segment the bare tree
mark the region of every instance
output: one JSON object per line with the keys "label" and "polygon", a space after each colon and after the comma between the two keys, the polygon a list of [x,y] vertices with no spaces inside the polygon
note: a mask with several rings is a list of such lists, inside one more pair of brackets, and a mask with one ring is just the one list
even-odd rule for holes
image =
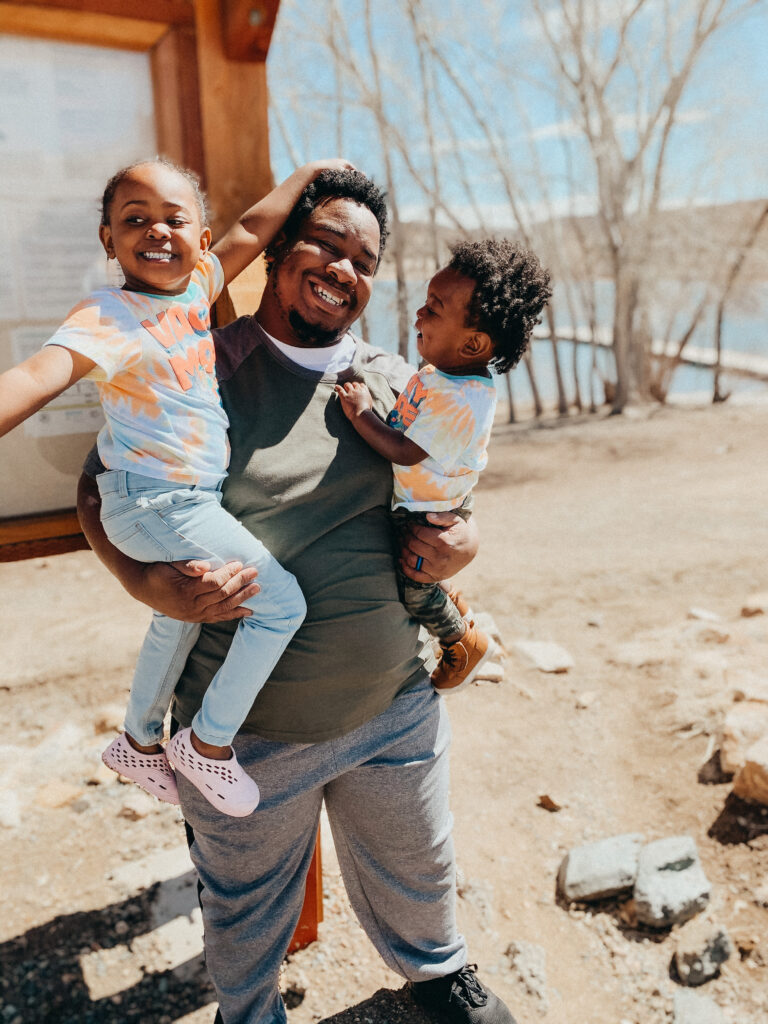
{"label": "bare tree", "polygon": [[725,401],[729,395],[723,394],[720,388],[722,368],[721,364],[722,352],[722,327],[726,307],[747,258],[754,247],[763,228],[768,218],[768,203],[765,203],[743,242],[737,251],[736,256],[728,272],[723,290],[717,306],[715,332],[715,351],[716,355],[713,385],[713,402],[717,403]]}
{"label": "bare tree", "polygon": [[[647,394],[650,338],[640,339],[638,329],[647,297],[646,274],[652,259],[652,243],[664,192],[665,173],[672,134],[678,121],[682,97],[706,45],[721,30],[755,4],[758,0],[701,0],[688,8],[681,2],[652,3],[648,0],[628,0],[622,5],[576,0],[531,0],[554,68],[567,97],[574,121],[591,157],[598,193],[598,216],[609,258],[613,290],[613,346],[617,375],[613,412],[621,412],[632,394]],[[635,112],[629,110],[627,93],[619,84],[629,76],[634,80]],[[648,61],[649,50],[658,42],[662,59]],[[652,25],[659,34],[652,41]],[[624,130],[631,120],[631,132]]]}

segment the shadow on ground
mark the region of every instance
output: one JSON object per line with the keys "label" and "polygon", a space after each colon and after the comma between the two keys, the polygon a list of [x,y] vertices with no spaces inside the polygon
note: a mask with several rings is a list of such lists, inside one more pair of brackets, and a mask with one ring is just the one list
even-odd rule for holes
{"label": "shadow on ground", "polygon": [[[92,953],[130,946],[133,940],[148,933],[180,913],[190,913],[196,905],[196,886],[191,873],[181,878],[159,883],[131,898],[93,911],[62,915],[0,945],[0,1018],[4,1024],[135,1024],[160,1024],[161,1020],[171,1021],[214,1001],[215,996],[205,971],[202,956],[189,960],[170,970],[143,973],[139,980],[112,994],[94,999],[83,972],[83,958]],[[185,892],[186,909],[179,906],[179,891]]]}
{"label": "shadow on ground", "polygon": [[720,813],[708,830],[708,835],[724,845],[733,845],[747,843],[759,836],[768,834],[768,808],[749,803],[730,793]]}
{"label": "shadow on ground", "polygon": [[434,1024],[434,1019],[423,1012],[412,1000],[403,989],[397,990],[380,989],[367,1000],[321,1021],[317,1024]]}

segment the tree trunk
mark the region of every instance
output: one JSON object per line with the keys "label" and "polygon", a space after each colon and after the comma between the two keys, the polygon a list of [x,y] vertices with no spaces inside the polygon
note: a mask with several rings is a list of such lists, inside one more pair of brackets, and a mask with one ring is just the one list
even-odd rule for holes
{"label": "tree trunk", "polygon": [[523,359],[528,374],[534,405],[535,413],[535,417],[538,418],[543,414],[543,407],[539,391],[537,384],[532,360],[530,350],[526,350]]}
{"label": "tree trunk", "polygon": [[554,313],[550,303],[546,308],[546,318],[550,334],[556,383],[558,396],[558,412],[559,416],[568,416],[568,404],[566,395],[560,366],[555,323],[554,318]]}
{"label": "tree trunk", "polygon": [[510,373],[506,373],[505,378],[508,401],[508,423],[516,423],[512,382]]}

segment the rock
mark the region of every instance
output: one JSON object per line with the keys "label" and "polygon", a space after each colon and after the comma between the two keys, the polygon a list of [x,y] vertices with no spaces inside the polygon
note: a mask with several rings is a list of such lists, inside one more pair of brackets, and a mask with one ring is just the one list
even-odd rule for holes
{"label": "rock", "polygon": [[704,622],[715,623],[723,622],[722,616],[716,613],[706,609],[698,607],[691,607],[688,611],[687,616],[688,618]]}
{"label": "rock", "polygon": [[94,731],[98,734],[110,732],[119,733],[123,731],[123,725],[125,717],[125,706],[116,704],[103,707],[99,712],[97,717],[94,722]]}
{"label": "rock", "polygon": [[746,600],[742,607],[741,612],[741,617],[751,617],[768,613],[768,592],[762,592],[753,595]]}
{"label": "rock", "polygon": [[707,919],[700,919],[688,923],[678,933],[675,951],[673,959],[680,979],[684,985],[693,986],[701,985],[719,974],[721,965],[728,960],[733,953],[733,944],[724,927]]}
{"label": "rock", "polygon": [[725,1017],[717,1004],[709,998],[684,989],[675,991],[674,998],[673,1024],[727,1024]]}
{"label": "rock", "polygon": [[503,681],[504,677],[504,670],[502,666],[496,662],[488,662],[481,667],[475,678],[477,682],[488,682],[499,683]]}
{"label": "rock", "polygon": [[185,842],[170,849],[156,851],[141,860],[134,859],[110,872],[106,877],[116,886],[123,896],[132,895],[157,883],[176,878],[190,872],[191,864],[189,852]]}
{"label": "rock", "polygon": [[759,906],[768,908],[768,876],[761,883],[756,886],[753,895],[754,902]]}
{"label": "rock", "polygon": [[636,878],[639,852],[646,838],[641,834],[623,834],[573,848],[562,861],[558,874],[558,891],[569,901],[587,901],[610,897],[633,887]]}
{"label": "rock", "polygon": [[520,941],[513,941],[507,948],[506,955],[509,959],[511,971],[523,986],[528,994],[541,1000],[541,1007],[544,1011],[548,1005],[546,986],[546,951],[541,947],[531,943]]}
{"label": "rock", "polygon": [[733,790],[737,796],[748,801],[768,805],[768,735],[766,735],[746,750],[745,763],[735,780]]}
{"label": "rock", "polygon": [[723,644],[729,641],[731,636],[730,632],[721,625],[717,625],[703,621],[697,621],[690,624],[685,630],[683,635],[688,639],[692,640],[699,643],[718,644]]}
{"label": "rock", "polygon": [[21,825],[20,802],[16,792],[8,789],[0,790],[0,826],[7,828],[16,828]]}
{"label": "rock", "polygon": [[745,764],[747,750],[759,739],[768,734],[768,705],[749,700],[743,700],[731,707],[726,715],[723,727],[721,749],[721,766],[724,772],[737,773]]}
{"label": "rock", "polygon": [[129,820],[140,820],[155,812],[158,808],[159,803],[155,798],[137,788],[126,795],[122,802],[122,805],[119,813],[121,817],[127,818]]}
{"label": "rock", "polygon": [[751,701],[764,704],[768,704],[768,678],[750,673],[740,677],[738,683],[734,685],[732,692],[733,700],[737,702],[742,701]]}
{"label": "rock", "polygon": [[106,765],[99,758],[92,766],[90,771],[85,781],[88,786],[99,786],[110,785],[118,781],[118,775]]}
{"label": "rock", "polygon": [[500,631],[492,615],[487,612],[478,612],[473,618],[476,627],[501,644],[503,643]]}
{"label": "rock", "polygon": [[564,804],[556,802],[549,794],[543,794],[538,797],[537,805],[550,812],[557,812],[561,810]]}
{"label": "rock", "polygon": [[597,691],[586,691],[577,697],[575,705],[577,710],[586,710],[598,699],[599,695]]}
{"label": "rock", "polygon": [[82,794],[82,789],[63,780],[55,779],[45,784],[38,789],[35,799],[35,803],[42,807],[53,809],[63,807],[79,798]]}
{"label": "rock", "polygon": [[563,673],[574,667],[574,661],[570,653],[558,644],[544,641],[517,641],[514,645],[514,649],[541,671],[551,673]]}
{"label": "rock", "polygon": [[664,928],[690,919],[707,907],[710,895],[710,884],[702,869],[695,841],[689,836],[676,836],[658,840],[642,847],[639,853],[637,875],[634,888],[634,896],[639,922],[655,928]]}

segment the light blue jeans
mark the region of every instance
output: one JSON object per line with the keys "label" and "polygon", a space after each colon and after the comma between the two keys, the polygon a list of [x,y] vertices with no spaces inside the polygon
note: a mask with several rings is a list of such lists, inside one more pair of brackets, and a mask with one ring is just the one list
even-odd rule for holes
{"label": "light blue jeans", "polygon": [[456,880],[449,793],[450,724],[445,704],[426,675],[421,683],[397,697],[386,711],[342,737],[314,744],[290,744],[239,733],[234,744],[239,763],[259,782],[261,797],[258,814],[239,819],[219,813],[184,776],[178,779],[181,806],[188,826],[191,856],[199,875],[206,964],[220,1001],[217,1021],[226,1024],[286,1024],[287,1016],[278,988],[279,971],[302,908],[305,880],[318,829],[321,806],[325,803],[344,883],[358,919],[387,966],[408,980],[423,981],[448,975],[467,964],[467,947],[456,923]]}
{"label": "light blue jeans", "polygon": [[[221,490],[184,486],[172,490],[173,484],[120,470],[101,473],[97,478],[102,501],[101,522],[110,541],[127,556],[143,562],[205,559],[217,567],[230,560],[256,567],[261,591],[244,603],[253,614],[239,621],[227,658],[211,682],[192,725],[197,736],[207,743],[223,746],[230,744],[259,692],[306,613],[305,601],[295,577],[282,568],[260,541],[221,507]],[[124,729],[141,744],[151,744],[162,738],[163,721],[185,661],[199,634],[200,624],[180,622],[155,611],[135,669]]]}

